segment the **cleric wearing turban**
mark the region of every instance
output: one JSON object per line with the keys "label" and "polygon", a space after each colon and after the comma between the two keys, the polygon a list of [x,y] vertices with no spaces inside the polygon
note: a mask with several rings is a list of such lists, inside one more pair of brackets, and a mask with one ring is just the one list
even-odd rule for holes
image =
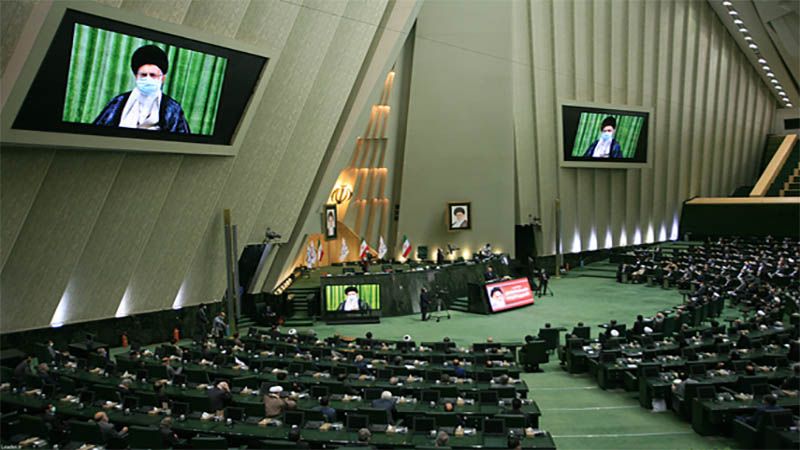
{"label": "cleric wearing turban", "polygon": [[191,133],[180,104],[176,101],[162,92],[162,87],[169,69],[169,61],[164,51],[155,45],[147,45],[139,48],[134,52],[131,58],[131,69],[134,75],[136,87],[132,91],[121,94],[113,98],[94,121],[94,125],[111,126],[164,131],[174,133]]}
{"label": "cleric wearing turban", "polygon": [[607,116],[601,124],[599,139],[596,140],[588,147],[583,156],[585,158],[612,158],[610,159],[622,158],[621,144],[614,138],[617,126],[616,119],[612,116]]}

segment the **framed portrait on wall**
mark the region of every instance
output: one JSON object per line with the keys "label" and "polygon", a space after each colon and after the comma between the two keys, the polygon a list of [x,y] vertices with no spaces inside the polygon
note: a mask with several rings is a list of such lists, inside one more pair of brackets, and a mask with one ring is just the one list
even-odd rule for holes
{"label": "framed portrait on wall", "polygon": [[451,231],[466,230],[471,229],[472,220],[471,213],[471,202],[450,202],[448,205],[448,229]]}
{"label": "framed portrait on wall", "polygon": [[337,236],[338,229],[337,205],[325,205],[324,212],[324,231],[326,239],[335,239]]}

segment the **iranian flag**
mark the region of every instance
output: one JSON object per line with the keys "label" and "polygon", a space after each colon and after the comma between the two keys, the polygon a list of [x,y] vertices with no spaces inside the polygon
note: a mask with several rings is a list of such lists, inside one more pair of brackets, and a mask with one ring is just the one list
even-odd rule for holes
{"label": "iranian flag", "polygon": [[369,246],[364,238],[362,238],[362,239],[359,250],[359,256],[362,260],[366,257],[369,250]]}
{"label": "iranian flag", "polygon": [[342,238],[341,246],[340,261],[345,261],[347,257],[349,254],[349,249],[346,242],[344,238]]}
{"label": "iranian flag", "polygon": [[388,250],[388,249],[382,236],[380,236],[379,243],[378,254],[378,258],[382,260],[386,254]]}
{"label": "iranian flag", "polygon": [[404,235],[403,238],[401,251],[404,258],[408,258],[411,252],[412,248],[410,240],[408,239],[406,235]]}
{"label": "iranian flag", "polygon": [[321,264],[322,263],[322,259],[324,255],[324,250],[321,244],[321,240],[318,239],[317,246],[317,256],[316,254],[317,259],[317,263]]}
{"label": "iranian flag", "polygon": [[313,267],[313,266],[316,262],[316,253],[315,248],[313,242],[309,242],[308,246],[307,247],[306,264],[309,269]]}

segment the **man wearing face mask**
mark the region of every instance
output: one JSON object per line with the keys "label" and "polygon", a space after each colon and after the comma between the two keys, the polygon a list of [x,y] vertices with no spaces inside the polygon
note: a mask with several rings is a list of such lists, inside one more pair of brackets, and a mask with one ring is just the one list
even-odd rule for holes
{"label": "man wearing face mask", "polygon": [[616,130],[616,119],[612,116],[608,116],[603,121],[601,125],[601,131],[600,138],[594,141],[587,149],[583,156],[585,158],[592,158],[613,159],[622,158],[622,153],[620,143],[613,138]]}
{"label": "man wearing face mask", "polygon": [[169,69],[169,63],[166,53],[156,45],[147,45],[139,48],[134,52],[131,58],[131,69],[134,75],[136,86],[132,91],[121,94],[113,98],[94,121],[94,125],[162,131],[174,133],[191,133],[180,104],[176,101],[162,92],[162,87]]}
{"label": "man wearing face mask", "polygon": [[338,306],[337,310],[346,312],[359,311],[370,311],[370,306],[364,301],[359,297],[357,288],[352,286],[345,289],[346,299]]}

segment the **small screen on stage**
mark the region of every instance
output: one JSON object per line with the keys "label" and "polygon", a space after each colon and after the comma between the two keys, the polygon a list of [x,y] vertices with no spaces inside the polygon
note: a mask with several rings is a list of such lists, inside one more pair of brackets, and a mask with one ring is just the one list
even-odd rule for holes
{"label": "small screen on stage", "polygon": [[529,283],[526,278],[517,279],[486,284],[485,287],[489,300],[490,307],[493,312],[497,312],[533,304],[534,300],[533,294]]}
{"label": "small screen on stage", "polygon": [[380,285],[376,284],[360,284],[358,285],[329,285],[325,286],[326,312],[361,313],[380,310],[381,305],[380,300]]}

